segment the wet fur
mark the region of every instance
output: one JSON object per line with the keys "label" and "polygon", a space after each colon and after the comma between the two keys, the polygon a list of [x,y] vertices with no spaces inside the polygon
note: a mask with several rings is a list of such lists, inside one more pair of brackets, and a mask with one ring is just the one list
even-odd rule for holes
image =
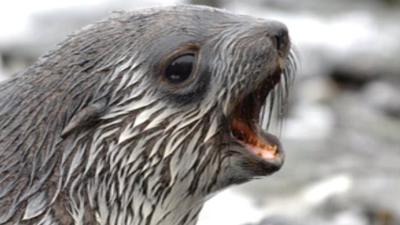
{"label": "wet fur", "polygon": [[[233,148],[225,149],[222,135],[227,129],[221,124],[233,101],[259,82],[258,78],[249,78],[253,69],[265,64],[264,71],[272,71],[274,65],[263,60],[248,61],[242,55],[257,53],[258,59],[274,55],[264,34],[262,38],[246,37],[252,31],[255,36],[269,31],[260,28],[261,21],[205,7],[181,6],[117,14],[108,19],[86,28],[71,36],[56,49],[44,56],[36,63],[10,80],[0,85],[0,224],[58,224],[62,225],[79,224],[135,224],[146,225],[195,224],[201,207],[209,194],[234,183],[240,183],[251,179],[257,164],[243,164],[247,156]],[[163,58],[179,47],[194,43],[201,46],[200,70],[195,82],[182,89],[172,89],[159,81],[159,65]],[[249,41],[254,44],[244,48]],[[267,43],[260,48],[261,41]]]}

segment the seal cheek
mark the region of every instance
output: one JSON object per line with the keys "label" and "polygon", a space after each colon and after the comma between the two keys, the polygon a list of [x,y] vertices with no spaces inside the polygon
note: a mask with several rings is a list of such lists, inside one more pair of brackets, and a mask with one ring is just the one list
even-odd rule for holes
{"label": "seal cheek", "polygon": [[70,134],[78,129],[82,129],[91,125],[95,123],[100,117],[105,112],[107,103],[105,100],[101,100],[101,101],[91,104],[85,107],[78,112],[74,115],[73,116],[63,130],[62,129],[61,137],[64,138]]}

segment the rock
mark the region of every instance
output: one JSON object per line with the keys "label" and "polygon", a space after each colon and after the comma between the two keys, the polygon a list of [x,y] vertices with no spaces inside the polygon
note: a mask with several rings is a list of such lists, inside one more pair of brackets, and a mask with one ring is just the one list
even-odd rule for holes
{"label": "rock", "polygon": [[366,102],[371,105],[372,108],[379,110],[390,116],[396,118],[400,118],[400,81],[398,84],[383,81],[379,82],[374,82],[367,86],[363,93],[363,97]]}
{"label": "rock", "polygon": [[222,0],[189,0],[188,3],[193,4],[200,5],[204,5],[216,7],[223,7],[223,5],[224,5]]}

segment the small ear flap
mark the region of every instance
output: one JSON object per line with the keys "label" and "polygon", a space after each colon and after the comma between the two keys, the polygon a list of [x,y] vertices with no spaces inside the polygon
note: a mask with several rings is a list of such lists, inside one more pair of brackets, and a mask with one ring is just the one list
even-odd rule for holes
{"label": "small ear flap", "polygon": [[62,131],[61,136],[63,138],[67,136],[74,131],[80,128],[82,128],[91,124],[98,120],[105,110],[106,106],[106,102],[107,101],[103,100],[89,105],[85,107],[81,110],[75,114]]}

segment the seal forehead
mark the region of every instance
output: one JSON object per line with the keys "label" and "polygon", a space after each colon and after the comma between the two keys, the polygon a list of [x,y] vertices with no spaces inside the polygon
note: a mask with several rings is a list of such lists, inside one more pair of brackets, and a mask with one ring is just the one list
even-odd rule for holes
{"label": "seal forehead", "polygon": [[180,33],[180,31],[187,33],[192,33],[198,37],[205,36],[217,31],[228,28],[235,25],[242,24],[249,25],[249,22],[253,23],[258,19],[243,15],[236,15],[224,10],[204,6],[184,5],[178,5],[180,6],[162,7],[157,7],[145,10],[135,11],[130,12],[125,16],[133,24],[140,23],[144,18],[147,22],[151,22],[151,26],[145,28],[150,32],[165,30],[176,33]]}

